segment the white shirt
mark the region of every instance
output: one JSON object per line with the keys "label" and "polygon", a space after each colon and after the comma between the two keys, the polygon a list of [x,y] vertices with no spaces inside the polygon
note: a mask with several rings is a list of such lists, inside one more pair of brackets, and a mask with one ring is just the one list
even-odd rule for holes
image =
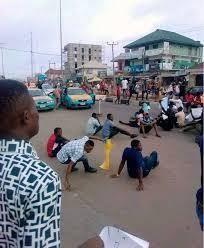
{"label": "white shirt", "polygon": [[178,112],[175,114],[175,115],[177,119],[177,122],[180,127],[183,127],[185,123],[185,113],[182,111]]}
{"label": "white shirt", "polygon": [[86,127],[86,134],[89,135],[93,135],[96,131],[99,126],[100,128],[100,124],[99,122],[96,118],[92,117],[91,116],[88,120]]}
{"label": "white shirt", "polygon": [[61,149],[57,154],[57,159],[62,163],[64,163],[70,159],[73,163],[76,163],[84,154],[84,147],[85,143],[90,139],[86,136],[83,137],[83,138],[76,140],[71,141],[64,145]]}
{"label": "white shirt", "polygon": [[124,80],[122,80],[121,84],[122,82],[122,89],[127,89],[128,87],[128,82],[125,78]]}

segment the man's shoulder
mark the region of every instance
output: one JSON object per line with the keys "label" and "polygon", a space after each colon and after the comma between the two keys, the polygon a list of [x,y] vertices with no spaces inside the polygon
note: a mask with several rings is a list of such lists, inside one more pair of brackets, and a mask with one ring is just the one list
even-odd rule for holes
{"label": "man's shoulder", "polygon": [[38,179],[42,178],[43,174],[47,176],[51,182],[53,180],[58,180],[58,178],[59,178],[57,173],[45,162],[41,160],[35,159],[33,159],[33,163],[32,161],[30,168],[34,173],[35,170],[35,174]]}

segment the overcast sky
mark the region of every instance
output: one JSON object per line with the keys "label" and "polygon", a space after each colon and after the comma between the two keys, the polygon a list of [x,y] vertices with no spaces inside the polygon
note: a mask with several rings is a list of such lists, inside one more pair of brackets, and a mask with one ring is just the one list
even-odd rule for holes
{"label": "overcast sky", "polygon": [[[106,44],[107,41],[118,41],[119,45],[115,47],[115,53],[116,55],[123,51],[122,47],[132,41],[159,28],[174,31],[204,43],[204,27],[203,18],[204,0],[191,1],[181,0],[173,0],[169,1],[163,0],[102,0],[98,1],[94,0],[62,0],[63,46],[70,42],[91,43],[103,45],[103,59],[107,64],[110,60],[110,49]],[[45,71],[48,67],[48,61],[56,62],[56,68],[59,67],[60,57],[56,55],[60,53],[59,32],[59,0],[0,0],[0,10],[1,14],[0,21],[0,42],[0,46],[23,50],[30,50],[30,31],[33,35],[33,50],[39,52],[57,54],[52,56],[38,55],[34,55],[34,72],[39,72],[42,65]],[[4,50],[4,64],[6,76],[9,77],[21,78],[30,75],[30,54],[21,52]],[[0,61],[0,75],[2,72]]]}

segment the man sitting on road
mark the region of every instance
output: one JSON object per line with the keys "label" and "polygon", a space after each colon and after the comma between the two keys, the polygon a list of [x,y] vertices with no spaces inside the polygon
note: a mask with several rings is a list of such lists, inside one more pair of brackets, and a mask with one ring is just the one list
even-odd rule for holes
{"label": "man sitting on road", "polygon": [[154,127],[156,134],[157,137],[161,137],[158,132],[157,123],[156,125],[156,120],[154,120],[150,117],[148,113],[144,113],[143,109],[140,109],[138,113],[137,111],[134,116],[130,117],[128,124],[127,122],[119,121],[119,123],[133,127],[139,128],[140,133],[143,133],[143,137],[146,138],[146,134],[151,131],[152,127],[153,129]]}
{"label": "man sitting on road", "polygon": [[94,113],[93,112],[92,117],[89,118],[86,126],[86,134],[89,135],[94,135],[98,133],[102,128],[102,125],[101,125],[97,115],[98,114]]}
{"label": "man sitting on road", "polygon": [[147,138],[146,133],[148,133],[153,127],[155,131],[157,137],[161,137],[159,133],[158,132],[157,121],[151,118],[149,114],[148,113],[144,113],[143,118],[141,118],[140,123],[140,127],[141,131],[143,134],[143,138]]}
{"label": "man sitting on road", "polygon": [[64,138],[62,135],[62,129],[60,127],[56,127],[54,130],[54,133],[50,135],[50,136],[47,143],[47,153],[49,157],[56,157],[57,153],[59,152],[63,145],[64,146],[68,141],[68,139]]}
{"label": "man sitting on road", "polygon": [[73,171],[79,170],[76,168],[75,167],[78,162],[82,162],[84,166],[85,170],[85,172],[93,173],[97,172],[97,169],[90,167],[87,157],[83,154],[86,153],[84,152],[89,153],[93,150],[94,146],[94,142],[91,140],[86,135],[82,138],[77,140],[73,140],[64,145],[61,150],[57,153],[57,159],[63,164],[67,164],[67,167],[65,179],[65,190],[69,190],[70,186],[68,180],[69,174]]}
{"label": "man sitting on road", "polygon": [[107,118],[103,126],[102,131],[102,135],[103,139],[110,139],[119,133],[129,136],[130,138],[134,138],[138,135],[134,134],[132,134],[125,130],[116,126],[113,121],[113,115],[109,113],[107,116]]}
{"label": "man sitting on road", "polygon": [[139,184],[137,188],[140,191],[144,189],[143,182],[143,177],[147,177],[150,172],[153,169],[159,164],[158,159],[158,155],[156,151],[153,151],[150,155],[150,156],[143,157],[142,154],[142,146],[140,141],[138,140],[132,140],[131,143],[131,147],[129,147],[125,148],[123,152],[122,159],[119,166],[118,173],[116,174],[111,175],[112,178],[116,178],[119,177],[124,167],[126,162],[127,162],[127,170],[130,178],[136,178],[139,180]]}

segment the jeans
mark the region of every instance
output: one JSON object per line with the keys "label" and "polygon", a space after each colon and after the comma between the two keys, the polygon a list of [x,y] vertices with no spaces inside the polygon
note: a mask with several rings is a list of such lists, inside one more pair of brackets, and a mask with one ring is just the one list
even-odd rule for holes
{"label": "jeans", "polygon": [[[87,157],[84,155],[78,160],[77,160],[76,164],[75,162],[74,165],[71,167],[74,168],[78,162],[81,162],[83,163],[85,170],[85,171],[89,169],[90,167]],[[71,161],[70,157],[66,162],[62,163],[65,164],[69,164]]]}
{"label": "jeans", "polygon": [[143,173],[143,177],[145,177],[149,174],[151,170],[157,166],[158,160],[158,155],[156,151],[154,151],[149,155],[151,156],[147,156],[143,158],[144,162]]}

